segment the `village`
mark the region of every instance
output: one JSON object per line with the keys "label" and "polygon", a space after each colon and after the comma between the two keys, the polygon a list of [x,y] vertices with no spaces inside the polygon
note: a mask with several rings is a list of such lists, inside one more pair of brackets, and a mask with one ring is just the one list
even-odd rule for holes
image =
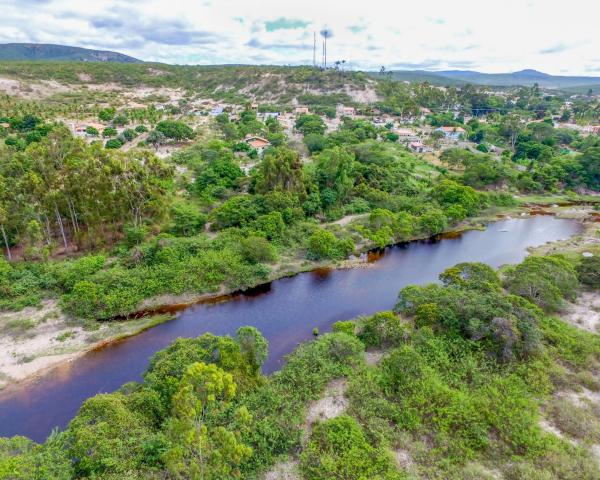
{"label": "village", "polygon": [[[356,120],[370,123],[382,132],[381,139],[397,142],[416,154],[428,154],[437,156],[446,149],[459,147],[469,150],[501,155],[505,148],[489,143],[483,148],[470,138],[467,126],[473,119],[480,124],[496,121],[500,115],[495,111],[484,112],[476,116],[464,114],[460,105],[449,108],[434,110],[421,106],[417,113],[400,115],[386,112],[380,106],[371,104],[338,104],[323,114],[322,108],[299,104],[296,100],[289,105],[275,110],[272,105],[254,100],[245,104],[221,102],[213,99],[184,100],[176,98],[167,102],[153,104],[133,103],[136,108],[153,110],[157,119],[167,119],[183,121],[197,132],[215,131],[216,118],[225,116],[230,123],[239,122],[242,114],[248,111],[253,112],[258,122],[276,121],[289,140],[302,141],[302,134],[295,128],[299,118],[308,115],[318,115],[322,120],[328,133],[337,131],[345,120]],[[143,121],[135,125],[126,125],[115,122],[119,117],[118,111],[116,117],[109,121],[103,122],[97,119],[76,122],[68,119],[63,119],[74,135],[86,139],[89,143],[101,141],[108,148],[121,148],[125,151],[137,146],[153,146],[158,156],[164,158],[188,144],[185,139],[175,139],[161,138],[154,142],[150,133],[152,125]],[[564,115],[572,110],[573,103],[570,98],[562,104],[559,112],[551,117],[553,128],[566,129],[580,136],[600,135],[600,124],[582,124]],[[248,152],[238,152],[238,156],[254,151],[260,157],[272,144],[267,138],[258,134],[246,134],[242,140],[251,148]],[[440,111],[447,118],[454,120],[451,125],[439,125],[430,120]],[[501,92],[488,91],[489,96],[507,96]],[[529,119],[529,122],[542,122],[548,119]],[[521,119],[521,123],[527,123],[526,119]]]}

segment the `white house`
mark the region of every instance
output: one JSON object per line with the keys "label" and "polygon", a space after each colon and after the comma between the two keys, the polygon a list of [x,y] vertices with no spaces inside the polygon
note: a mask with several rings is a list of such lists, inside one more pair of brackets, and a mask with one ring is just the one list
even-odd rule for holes
{"label": "white house", "polygon": [[263,121],[265,121],[271,118],[277,120],[278,120],[281,114],[279,113],[281,112],[266,112],[264,113],[259,115],[263,118]]}

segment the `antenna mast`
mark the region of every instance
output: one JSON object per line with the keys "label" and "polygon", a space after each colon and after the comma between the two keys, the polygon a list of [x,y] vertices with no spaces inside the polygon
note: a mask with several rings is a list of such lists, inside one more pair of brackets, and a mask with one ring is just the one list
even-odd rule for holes
{"label": "antenna mast", "polygon": [[322,52],[322,68],[326,69],[327,67],[327,38],[332,36],[332,31],[327,28],[325,28],[320,31],[320,35],[321,35],[323,39]]}
{"label": "antenna mast", "polygon": [[313,67],[316,67],[316,31],[314,31],[313,34]]}

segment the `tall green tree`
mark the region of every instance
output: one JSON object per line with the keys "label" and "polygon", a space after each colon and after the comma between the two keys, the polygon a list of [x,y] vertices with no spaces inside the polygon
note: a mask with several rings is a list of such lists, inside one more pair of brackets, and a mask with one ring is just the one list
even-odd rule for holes
{"label": "tall green tree", "polygon": [[[225,478],[240,478],[239,464],[251,455],[252,449],[240,441],[240,433],[230,431],[221,426],[211,427],[206,418],[217,409],[226,407],[236,394],[236,385],[231,374],[225,372],[215,365],[198,362],[189,366],[181,381],[180,387],[173,399],[173,412],[166,428],[167,435],[172,445],[165,454],[165,462],[170,473],[176,478],[183,478],[193,480],[217,480]],[[247,410],[237,411],[237,416],[242,423],[249,423],[251,418]]]}

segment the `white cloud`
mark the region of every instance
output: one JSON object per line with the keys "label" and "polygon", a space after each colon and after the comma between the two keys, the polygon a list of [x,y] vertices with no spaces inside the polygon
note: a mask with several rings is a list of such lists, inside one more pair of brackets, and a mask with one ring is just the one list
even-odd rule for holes
{"label": "white cloud", "polygon": [[[99,0],[92,2],[69,0],[0,0],[0,42],[44,42],[117,50],[142,59],[173,63],[199,63],[203,64],[244,63],[294,64],[312,62],[313,32],[327,26],[335,33],[328,43],[328,58],[332,61],[345,59],[351,67],[377,69],[381,66],[430,69],[467,68],[490,72],[499,72],[533,68],[551,73],[587,74],[595,67],[600,41],[597,31],[600,3],[587,0],[572,0],[566,4],[557,0],[536,1],[508,0],[501,2],[466,0],[425,0],[420,2],[345,0],[211,0]],[[320,60],[320,38],[316,56]]]}

